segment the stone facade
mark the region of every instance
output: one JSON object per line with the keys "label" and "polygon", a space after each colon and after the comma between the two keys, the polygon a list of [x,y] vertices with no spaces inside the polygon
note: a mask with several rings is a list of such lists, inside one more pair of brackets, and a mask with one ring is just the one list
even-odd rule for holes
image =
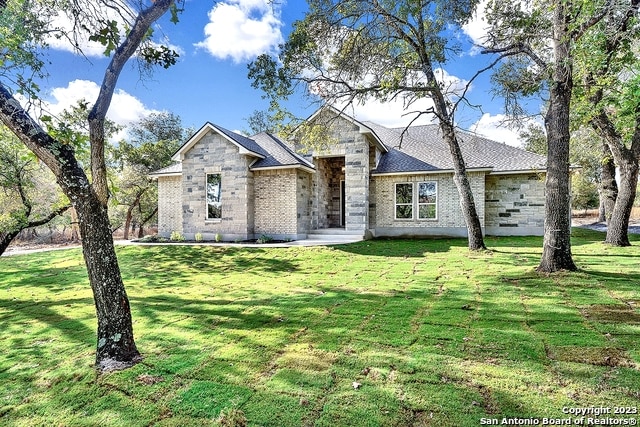
{"label": "stone facade", "polygon": [[165,236],[170,236],[173,231],[182,234],[182,209],[175,207],[180,207],[182,202],[182,176],[166,176],[158,179],[158,234]]}
{"label": "stone facade", "polygon": [[[182,162],[182,207],[183,233],[186,239],[193,239],[196,233],[201,233],[205,240],[214,240],[218,234],[225,240],[241,240],[254,238],[254,177],[248,166],[256,159],[239,153],[238,148],[218,134],[210,132],[202,138],[186,153]],[[207,220],[206,191],[206,174],[221,174],[221,189],[222,219]]]}
{"label": "stone facade", "polygon": [[[206,240],[221,238],[226,241],[252,239],[265,235],[277,239],[303,239],[314,230],[343,228],[342,233],[363,237],[404,236],[467,236],[467,230],[452,172],[444,168],[428,173],[387,170],[377,164],[389,147],[382,144],[376,133],[356,121],[335,117],[328,122],[331,139],[322,149],[310,150],[303,161],[277,140],[262,140],[270,152],[250,139],[213,126],[205,126],[179,152],[182,167],[158,173],[159,207],[159,234],[168,237],[174,231],[182,233],[186,239],[194,239],[198,233]],[[525,172],[515,173],[506,168],[494,174],[484,165],[468,172],[478,215],[486,235],[542,235],[544,222],[544,180],[539,174]],[[221,178],[221,219],[207,219],[206,185],[207,174],[219,174]],[[436,214],[434,218],[418,219],[418,184],[422,182],[436,182]],[[412,218],[396,219],[396,184],[412,183]],[[278,149],[280,154],[279,160],[272,156]],[[284,158],[290,163],[278,163]]]}
{"label": "stone facade", "polygon": [[[453,180],[453,174],[421,174],[417,175],[397,175],[375,176],[373,180],[375,184],[375,227],[373,232],[376,237],[390,236],[466,236],[467,231],[465,221],[460,206],[459,194]],[[419,182],[433,182],[437,183],[436,210],[436,219],[418,219],[415,213],[417,211],[416,188]],[[395,219],[395,186],[402,183],[414,183],[414,214],[412,219]],[[485,172],[470,172],[468,177],[476,203],[476,209],[482,225],[484,225],[484,208]]]}
{"label": "stone facade", "polygon": [[315,229],[344,227],[346,231],[364,236],[368,233],[369,225],[369,200],[370,170],[375,167],[375,149],[371,147],[368,137],[361,133],[359,127],[346,119],[336,119],[329,122],[330,131],[333,140],[332,144],[308,154],[308,158],[313,161],[316,169],[312,184],[314,196],[311,227]]}
{"label": "stone facade", "polygon": [[489,175],[486,179],[485,207],[486,211],[486,234],[495,235],[521,235],[540,234],[539,230],[544,227],[544,214],[545,192],[544,175],[531,173],[518,175]]}

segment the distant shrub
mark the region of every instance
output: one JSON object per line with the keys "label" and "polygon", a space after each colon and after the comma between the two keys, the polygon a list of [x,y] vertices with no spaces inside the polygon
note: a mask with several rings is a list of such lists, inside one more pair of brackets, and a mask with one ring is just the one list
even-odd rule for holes
{"label": "distant shrub", "polygon": [[197,242],[201,242],[203,241],[203,237],[202,233],[199,232],[195,234],[195,241]]}
{"label": "distant shrub", "polygon": [[175,231],[173,231],[170,236],[170,240],[172,241],[181,242],[185,241],[185,237],[179,232]]}
{"label": "distant shrub", "polygon": [[258,238],[256,242],[260,244],[262,244],[269,243],[273,241],[273,238],[269,236],[263,234]]}
{"label": "distant shrub", "polygon": [[217,241],[218,243],[222,241],[222,235],[220,233],[216,233],[214,238],[216,243]]}

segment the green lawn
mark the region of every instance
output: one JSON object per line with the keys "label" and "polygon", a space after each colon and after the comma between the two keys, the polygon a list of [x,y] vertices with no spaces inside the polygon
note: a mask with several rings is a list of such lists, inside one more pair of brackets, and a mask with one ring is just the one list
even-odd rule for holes
{"label": "green lawn", "polygon": [[132,308],[138,347],[145,357],[143,363],[123,372],[99,375],[94,371],[95,323],[93,303],[79,249],[0,258],[0,426],[206,426],[245,417],[248,425],[281,426],[479,426],[482,418],[567,418],[563,407],[640,407],[640,245],[618,249],[601,244],[602,233],[575,229],[573,244],[574,259],[582,271],[544,276],[534,272],[541,254],[541,238],[487,238],[490,252],[468,253],[465,240],[380,240],[333,247],[299,248],[251,248],[167,246],[117,248]]}

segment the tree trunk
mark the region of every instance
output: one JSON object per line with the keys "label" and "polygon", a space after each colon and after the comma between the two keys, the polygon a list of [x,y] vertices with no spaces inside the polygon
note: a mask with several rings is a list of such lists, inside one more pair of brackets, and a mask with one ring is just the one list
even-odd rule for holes
{"label": "tree trunk", "polygon": [[157,203],[155,208],[147,217],[142,220],[141,219],[138,236],[140,238],[144,237],[144,226],[157,212],[158,210]]}
{"label": "tree trunk", "polygon": [[[38,220],[28,222],[22,225],[19,229],[6,232],[0,233],[0,255],[2,255],[13,240],[14,238],[24,230],[29,228],[36,227],[46,224],[50,221],[56,217],[60,215],[70,208],[70,204],[57,209],[50,213],[48,216]],[[31,213],[31,207],[27,207],[27,212]]]}
{"label": "tree trunk", "polygon": [[96,356],[96,366],[102,370],[123,369],[136,363],[141,359],[134,342],[130,308],[115,253],[106,206],[100,203],[85,173],[74,156],[73,148],[52,138],[34,121],[0,82],[0,119],[52,170],[58,183],[71,202],[77,213],[82,241],[83,253],[94,298],[98,322],[98,338]]}
{"label": "tree trunk", "polygon": [[0,256],[4,253],[13,240],[22,230],[12,230],[14,231],[5,232],[1,232],[0,235]]}
{"label": "tree trunk", "polygon": [[609,223],[616,201],[618,192],[618,188],[615,177],[616,172],[615,163],[611,151],[606,143],[603,143],[603,156],[601,178],[600,189],[599,193],[600,199],[600,209],[598,221],[601,222],[605,221]]}
{"label": "tree trunk", "polygon": [[93,293],[98,321],[97,338],[96,366],[103,371],[128,368],[138,362],[141,358],[134,341],[131,313],[128,299],[122,280],[113,242],[107,210],[94,194],[76,201],[76,209],[78,214],[82,241],[83,253]]}
{"label": "tree trunk", "polygon": [[620,175],[620,185],[616,201],[607,225],[607,232],[605,242],[615,246],[630,246],[630,242],[628,236],[628,226],[631,213],[635,199],[638,180],[638,159],[628,150],[624,150],[624,156],[618,164]]}
{"label": "tree trunk", "polygon": [[570,238],[571,234],[570,173],[569,153],[570,133],[570,104],[573,86],[569,34],[569,30],[566,26],[567,4],[559,3],[554,11],[554,60],[553,77],[550,89],[549,109],[545,118],[548,145],[545,204],[544,242],[542,258],[536,271],[548,273],[563,270],[578,270],[572,259]]}
{"label": "tree trunk", "polygon": [[129,239],[129,231],[131,227],[132,215],[132,211],[134,207],[133,205],[130,205],[127,210],[125,222],[124,226],[123,237],[124,241]]}
{"label": "tree trunk", "polygon": [[423,69],[428,81],[434,88],[431,93],[435,111],[438,118],[443,137],[450,149],[454,170],[454,179],[460,198],[460,204],[467,228],[469,250],[479,250],[486,249],[483,238],[481,223],[477,213],[472,190],[466,172],[466,167],[454,128],[452,119],[447,106],[447,103],[439,86],[431,65],[426,54],[423,54]]}
{"label": "tree trunk", "polygon": [[460,203],[462,212],[464,216],[468,235],[468,248],[471,250],[479,250],[486,249],[483,238],[481,224],[477,212],[471,187],[467,177],[465,163],[453,128],[449,123],[441,124],[441,128],[448,128],[442,130],[445,132],[445,139],[449,145],[454,163],[454,180],[460,196]]}
{"label": "tree trunk", "polygon": [[636,119],[634,131],[629,149],[625,144],[620,134],[604,109],[600,109],[592,119],[595,128],[605,140],[620,172],[620,184],[614,206],[610,213],[605,242],[617,246],[630,246],[628,235],[628,225],[636,194],[636,188],[638,181],[640,150],[640,114]]}

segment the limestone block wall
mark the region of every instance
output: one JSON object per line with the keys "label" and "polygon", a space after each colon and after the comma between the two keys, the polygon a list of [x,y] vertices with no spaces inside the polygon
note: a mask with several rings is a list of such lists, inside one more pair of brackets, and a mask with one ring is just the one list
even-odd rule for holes
{"label": "limestone block wall", "polygon": [[[238,147],[214,132],[209,132],[187,152],[182,162],[183,178],[182,194],[183,232],[187,239],[193,238],[196,233],[202,233],[204,240],[214,239],[217,233],[225,240],[250,239],[254,234],[254,175],[248,168],[255,158],[240,154]],[[209,172],[221,174],[221,191],[222,219],[206,220],[206,176]]]}
{"label": "limestone block wall", "polygon": [[311,227],[312,194],[311,192],[312,184],[312,174],[301,170],[296,170],[297,182],[297,233],[300,238],[305,238]]}
{"label": "limestone block wall", "polygon": [[[312,210],[312,228],[340,227],[340,180],[344,179],[345,184],[344,207],[344,230],[365,233],[369,226],[369,201],[370,153],[371,147],[365,135],[360,133],[359,127],[341,117],[330,122],[330,129],[333,141],[321,150],[312,153],[317,172],[313,184],[313,189],[316,200]],[[339,171],[334,166],[338,164],[338,158],[342,163]]]}
{"label": "limestone block wall", "polygon": [[543,235],[544,231],[545,203],[545,193],[544,174],[532,174],[504,175],[488,175],[486,181],[486,197],[485,202],[486,208],[485,221],[487,234],[498,235]]}
{"label": "limestone block wall", "polygon": [[[467,236],[466,224],[460,206],[460,201],[458,191],[453,180],[453,174],[421,174],[419,175],[396,175],[374,176],[372,180],[375,184],[375,222],[374,235],[379,236],[413,236],[426,235]],[[419,182],[437,182],[437,219],[418,219],[416,212],[417,207],[414,203],[414,219],[395,219],[395,183],[414,183],[414,202],[417,197],[416,187]],[[478,215],[482,226],[484,217],[484,208],[485,172],[468,172],[468,178],[470,182]]]}
{"label": "limestone block wall", "polygon": [[361,231],[364,233],[369,227],[369,179],[370,175],[369,156],[369,144],[364,135],[354,131],[353,141],[345,142],[345,227],[346,231]]}
{"label": "limestone block wall", "polygon": [[345,161],[344,157],[321,157],[315,159],[316,172],[312,179],[312,190],[315,197],[313,203],[312,221],[314,229],[320,229],[341,226],[341,204],[340,183],[344,178],[344,174]]}
{"label": "limestone block wall", "polygon": [[171,233],[175,231],[182,234],[182,185],[182,176],[167,176],[158,178],[158,235],[165,237],[170,237]]}

